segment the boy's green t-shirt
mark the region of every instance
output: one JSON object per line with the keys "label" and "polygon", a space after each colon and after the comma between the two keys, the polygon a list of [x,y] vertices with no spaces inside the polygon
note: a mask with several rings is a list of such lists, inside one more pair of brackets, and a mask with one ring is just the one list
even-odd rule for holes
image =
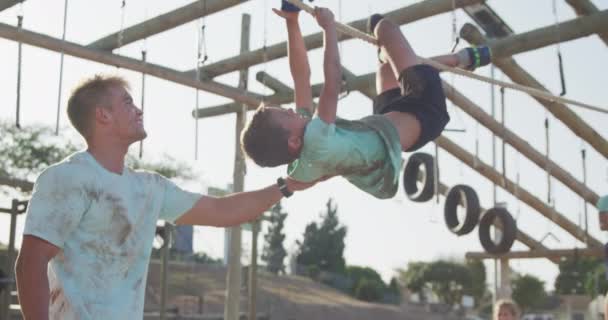
{"label": "boy's green t-shirt", "polygon": [[393,197],[398,189],[398,182],[401,165],[401,146],[397,130],[387,118],[381,115],[372,115],[359,120],[351,121],[338,118],[334,124],[327,124],[317,116],[313,117],[308,124],[305,130],[303,147],[299,158],[288,166],[288,176],[300,181],[309,182],[327,176],[341,175],[362,190],[378,198],[384,199]]}

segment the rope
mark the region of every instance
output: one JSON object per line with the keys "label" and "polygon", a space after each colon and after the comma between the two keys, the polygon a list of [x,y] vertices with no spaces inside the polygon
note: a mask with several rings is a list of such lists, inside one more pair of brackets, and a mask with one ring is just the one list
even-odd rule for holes
{"label": "rope", "polygon": [[546,160],[547,166],[546,164],[545,170],[547,174],[547,192],[548,190],[547,197],[547,202],[550,206],[552,203],[552,188],[550,168],[548,164],[549,163],[550,153],[550,147],[549,124],[549,119],[550,118],[546,117],[544,122],[545,130],[545,135],[546,147],[545,152],[546,152],[545,156],[547,161]]}
{"label": "rope", "polygon": [[[63,74],[64,68],[64,52],[62,47],[60,57],[59,85],[58,88],[58,98],[56,116],[56,120],[55,135],[59,135],[60,114],[62,95]],[[63,25],[62,38],[62,42],[65,42],[67,26],[68,0],[64,0],[64,16]]]}
{"label": "rope", "polygon": [[453,53],[458,45],[460,39],[458,35],[457,28],[456,6],[456,0],[452,0],[452,12],[451,10],[452,18],[452,40],[453,44],[452,48],[450,52]]}
{"label": "rope", "polygon": [[[16,105],[16,127],[21,129],[20,119],[21,91],[22,57],[22,43],[20,40],[18,43],[18,54],[17,77],[17,82]],[[23,26],[23,17],[22,6],[20,3],[20,11],[17,17],[18,21],[18,31],[21,31]]]}
{"label": "rope", "polygon": [[[142,120],[146,116],[145,109],[145,91],[146,77],[146,73],[142,72],[141,75],[141,100]],[[147,37],[145,37],[142,42],[141,56],[143,64],[147,64]],[[141,159],[143,156],[143,138],[139,144],[139,158]],[[147,4],[144,8],[144,21],[148,21],[148,9]]]}
{"label": "rope", "polygon": [[[141,75],[141,103],[142,117],[145,117],[146,113],[144,112],[145,110],[145,91],[146,77],[146,73],[142,72]],[[147,60],[147,52],[144,43],[144,47],[141,52],[142,57],[142,61],[145,65],[146,64]],[[139,158],[141,159],[143,156],[143,140],[145,139],[141,139],[139,145]],[[144,42],[145,44],[145,40],[144,38]]]}
{"label": "rope", "polygon": [[[262,81],[263,89],[265,93],[268,91],[268,87],[266,85],[266,74],[268,58],[267,45],[267,0],[264,0],[263,7],[264,5],[263,26],[263,50],[262,54],[263,62],[263,67],[262,67],[264,74],[264,78],[263,76]],[[262,95],[261,103],[265,105],[267,94],[263,94],[265,95]]]}
{"label": "rope", "polygon": [[557,42],[556,46],[558,61],[558,65],[560,77],[561,91],[560,96],[564,96],[566,93],[566,87],[564,74],[563,63],[560,46],[561,40],[559,25],[559,19],[558,17],[556,1],[554,0],[552,2],[552,9],[554,17],[555,22],[555,26],[557,38]]}
{"label": "rope", "polygon": [[[490,84],[491,107],[491,115],[494,120],[496,118],[495,111],[495,95],[494,84]],[[491,136],[492,138],[492,168],[495,169],[496,167],[496,136],[493,132]],[[496,205],[497,199],[497,186],[494,182],[492,183],[493,189],[493,204]],[[494,79],[495,75],[495,69],[493,64],[490,67],[491,78]]]}
{"label": "rope", "polygon": [[120,49],[123,45],[124,33],[124,25],[126,6],[126,0],[121,0],[121,11],[120,24],[120,28],[119,32],[117,36],[118,51],[119,53]]}
{"label": "rope", "polygon": [[[506,185],[506,143],[505,139],[501,139],[502,143],[502,186],[505,187]],[[501,97],[501,124],[503,127],[503,137],[505,136],[504,134],[506,130],[505,123],[505,89],[501,87],[500,91]]]}
{"label": "rope", "polygon": [[[588,215],[587,204],[586,199],[582,198],[583,205],[584,221],[585,229],[584,227],[585,233],[585,243],[589,242],[588,241],[587,237],[588,233]],[[586,155],[586,151],[583,147],[582,149],[581,147],[582,171],[583,169],[583,184],[587,186],[587,176]]]}
{"label": "rope", "polygon": [[[566,98],[555,96],[545,91],[534,88],[513,83],[504,82],[479,75],[472,72],[457,68],[449,67],[430,59],[418,57],[419,61],[429,65],[439,70],[451,72],[462,76],[493,84],[518,91],[524,92],[535,97],[544,99],[551,102],[558,102],[573,105],[590,110],[603,113],[608,114],[608,110],[598,107]],[[377,46],[377,41],[374,37],[350,26],[337,22],[336,25],[337,30],[352,37],[357,38]],[[285,0],[291,3],[314,16],[314,9],[298,0]]]}

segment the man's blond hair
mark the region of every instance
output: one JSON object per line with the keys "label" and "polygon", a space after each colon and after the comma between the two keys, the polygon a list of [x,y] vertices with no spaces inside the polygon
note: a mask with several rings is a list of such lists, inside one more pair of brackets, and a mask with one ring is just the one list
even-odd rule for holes
{"label": "man's blond hair", "polygon": [[507,299],[501,299],[501,300],[496,301],[494,311],[494,315],[493,320],[497,320],[501,309],[503,309],[503,308],[513,315],[514,319],[519,319],[519,312],[520,314],[519,308],[515,302],[511,300]]}
{"label": "man's blond hair", "polygon": [[112,75],[95,75],[94,77],[86,79],[77,86],[73,91],[68,101],[67,111],[70,121],[77,131],[86,139],[92,134],[92,125],[94,117],[95,108],[102,106],[103,100],[108,98],[111,88],[120,87],[127,89],[131,88],[128,83],[123,77]]}

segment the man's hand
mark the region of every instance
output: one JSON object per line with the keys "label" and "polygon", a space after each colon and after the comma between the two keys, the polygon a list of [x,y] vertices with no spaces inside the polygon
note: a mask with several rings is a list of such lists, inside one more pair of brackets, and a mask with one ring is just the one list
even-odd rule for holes
{"label": "man's hand", "polygon": [[315,7],[315,11],[314,15],[316,19],[319,26],[325,30],[326,29],[335,27],[335,23],[334,16],[332,12],[332,11],[327,8],[321,7]]}
{"label": "man's hand", "polygon": [[274,8],[272,9],[275,14],[284,19],[288,22],[295,21],[297,21],[299,14],[299,12],[292,12],[284,11],[277,9]]}

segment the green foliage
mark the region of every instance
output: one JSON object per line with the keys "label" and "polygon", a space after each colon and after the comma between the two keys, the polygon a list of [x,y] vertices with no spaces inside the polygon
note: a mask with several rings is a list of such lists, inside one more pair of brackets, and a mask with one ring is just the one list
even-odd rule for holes
{"label": "green foliage", "polygon": [[341,226],[337,214],[337,207],[332,205],[331,199],[329,199],[326,205],[326,213],[321,215],[322,221],[320,227],[314,222],[307,225],[305,229],[303,242],[298,242],[299,248],[299,253],[296,258],[298,265],[307,266],[316,265],[322,271],[337,273],[344,273],[345,269],[345,261],[343,254],[345,245],[344,240],[347,230],[345,226]]}
{"label": "green foliage", "polygon": [[485,283],[485,269],[482,262],[470,262],[464,264],[440,260],[428,263],[424,262],[410,262],[405,270],[398,270],[399,276],[401,280],[407,287],[411,291],[419,294],[422,301],[426,301],[425,289],[429,289],[438,297],[440,301],[449,305],[454,305],[460,303],[463,295],[470,295],[474,297],[476,301],[480,301],[486,292]]}
{"label": "green foliage", "polygon": [[597,297],[595,296],[602,295],[608,291],[608,280],[606,277],[606,266],[602,263],[598,261],[598,263],[594,269],[589,273],[587,275],[585,281],[585,292],[592,297]]}
{"label": "green foliage", "polygon": [[367,278],[363,278],[358,281],[354,291],[354,296],[358,299],[365,301],[372,302],[380,301],[384,297],[385,286],[382,281],[377,281]]}
{"label": "green foliage", "polygon": [[469,295],[473,297],[477,303],[481,302],[484,296],[487,292],[486,283],[486,274],[485,267],[482,260],[474,259],[466,261],[465,266],[469,269],[471,276],[471,281],[470,285],[465,288],[465,294]]}
{"label": "green foliage", "polygon": [[[47,167],[64,159],[84,146],[73,143],[65,134],[54,135],[54,130],[47,126],[33,126],[17,128],[12,124],[5,122],[0,122],[0,176],[9,177],[32,181]],[[168,178],[178,178],[189,180],[196,178],[191,167],[166,155],[160,161],[145,161],[127,154],[126,164],[134,169],[144,169],[157,172]]]}
{"label": "green foliage", "polygon": [[603,265],[601,260],[596,258],[578,257],[575,258],[569,258],[560,262],[559,267],[560,272],[555,281],[555,291],[559,294],[589,294],[594,296],[596,281],[598,286],[606,286],[605,276],[603,281],[595,279],[598,269],[603,269]]}
{"label": "green foliage", "polygon": [[519,275],[512,283],[513,292],[512,293],[513,300],[518,304],[524,313],[533,310],[542,306],[547,297],[547,294],[544,289],[544,282],[537,278],[531,275]]}
{"label": "green foliage", "polygon": [[280,202],[271,208],[270,225],[268,231],[264,237],[265,241],[262,253],[261,259],[266,262],[268,271],[277,275],[280,272],[284,273],[285,269],[284,260],[287,254],[283,243],[286,235],[283,233],[284,221],[288,214],[283,212],[281,203]]}
{"label": "green foliage", "polygon": [[0,122],[0,175],[10,177],[26,180],[33,180],[40,172],[53,163],[58,162],[77,150],[77,146],[64,137],[54,135],[53,131],[50,127],[40,126],[34,126],[17,128],[12,124],[5,122]]}
{"label": "green foliage", "polygon": [[397,280],[397,278],[393,277],[390,281],[387,289],[387,293],[390,294],[394,295],[398,298],[402,297],[401,296],[401,292],[399,284]]}

